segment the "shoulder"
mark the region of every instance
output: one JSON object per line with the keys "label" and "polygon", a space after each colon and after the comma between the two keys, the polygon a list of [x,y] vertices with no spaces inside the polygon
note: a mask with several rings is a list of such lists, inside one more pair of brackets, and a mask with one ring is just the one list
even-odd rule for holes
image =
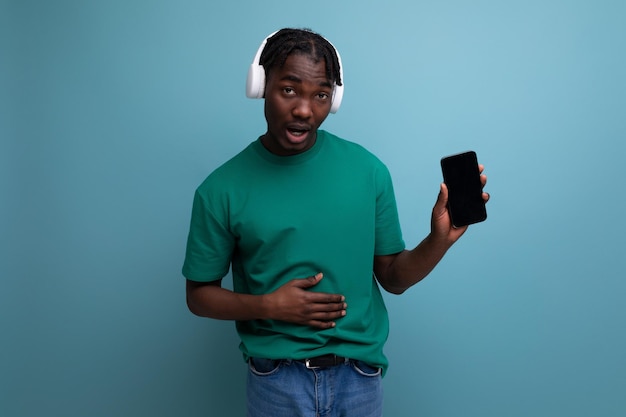
{"label": "shoulder", "polygon": [[384,166],[384,163],[375,155],[363,146],[350,140],[344,139],[326,131],[321,130],[320,134],[324,136],[326,147],[329,151],[346,158],[346,162],[354,163],[358,162],[370,164],[376,166]]}
{"label": "shoulder", "polygon": [[242,170],[249,169],[255,158],[256,153],[254,147],[255,142],[252,143],[211,172],[205,179],[199,187],[205,187],[210,184],[232,181],[240,179]]}
{"label": "shoulder", "polygon": [[229,199],[230,195],[237,194],[240,189],[246,185],[246,180],[254,168],[256,155],[253,142],[237,154],[212,171],[200,184],[195,191],[196,198],[205,202],[205,204],[220,204]]}

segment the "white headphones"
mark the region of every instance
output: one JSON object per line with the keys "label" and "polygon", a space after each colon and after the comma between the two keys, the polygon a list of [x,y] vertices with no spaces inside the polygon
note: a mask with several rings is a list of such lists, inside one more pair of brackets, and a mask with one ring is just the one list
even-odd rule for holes
{"label": "white headphones", "polygon": [[[260,63],[260,57],[269,38],[270,38],[279,31],[275,31],[264,39],[259,48],[249,69],[246,84],[246,96],[249,98],[264,98],[265,83],[265,69]],[[338,85],[335,83],[333,87],[333,92],[330,113],[336,113],[340,106],[343,96],[344,86],[343,67],[340,56],[335,47],[331,44],[337,56],[339,64],[339,71],[342,85]]]}

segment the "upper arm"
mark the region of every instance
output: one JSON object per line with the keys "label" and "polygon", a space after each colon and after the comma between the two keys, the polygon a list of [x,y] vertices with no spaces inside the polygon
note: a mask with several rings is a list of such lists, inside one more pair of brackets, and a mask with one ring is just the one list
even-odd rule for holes
{"label": "upper arm", "polygon": [[190,289],[202,287],[206,285],[222,286],[221,285],[222,280],[221,279],[210,281],[196,281],[188,279],[186,279],[186,283],[187,289]]}
{"label": "upper arm", "polygon": [[375,255],[374,258],[374,266],[373,264],[374,273],[379,280],[384,278],[386,274],[388,269],[393,262],[395,255]]}
{"label": "upper arm", "polygon": [[208,286],[214,286],[221,287],[221,283],[222,281],[220,278],[219,280],[203,282],[190,280],[191,279],[186,279],[186,291],[187,297],[188,297],[193,294],[194,291],[203,287]]}

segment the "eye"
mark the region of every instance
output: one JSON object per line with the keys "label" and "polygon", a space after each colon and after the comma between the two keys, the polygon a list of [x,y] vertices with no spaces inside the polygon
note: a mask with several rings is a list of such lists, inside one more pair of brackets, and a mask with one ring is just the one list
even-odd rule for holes
{"label": "eye", "polygon": [[286,95],[291,95],[295,94],[295,90],[291,87],[285,87],[284,86],[283,91]]}
{"label": "eye", "polygon": [[328,93],[324,92],[320,92],[319,94],[318,92],[318,98],[322,100],[326,100],[330,98],[330,95]]}

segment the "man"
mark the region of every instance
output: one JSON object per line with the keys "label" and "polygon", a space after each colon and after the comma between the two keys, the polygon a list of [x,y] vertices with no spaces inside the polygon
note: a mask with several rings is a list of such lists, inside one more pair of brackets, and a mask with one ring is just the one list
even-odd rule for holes
{"label": "man", "polygon": [[[196,191],[183,275],[187,278],[187,301],[190,311],[199,316],[236,321],[244,357],[248,362],[248,416],[380,416],[382,412],[381,378],[388,365],[382,349],[388,335],[388,317],[379,287],[398,295],[425,277],[467,228],[453,228],[446,208],[448,191],[443,183],[432,213],[430,234],[413,250],[406,250],[400,229],[392,184],[387,168],[364,148],[319,129],[329,112],[337,110],[343,86],[340,58],[333,46],[321,36],[307,30],[283,29],[271,36],[262,45],[253,64],[262,66],[260,93],[265,99],[266,133],[211,174]],[[234,291],[222,288],[221,281],[232,266]],[[480,175],[484,186],[487,177]]]}

